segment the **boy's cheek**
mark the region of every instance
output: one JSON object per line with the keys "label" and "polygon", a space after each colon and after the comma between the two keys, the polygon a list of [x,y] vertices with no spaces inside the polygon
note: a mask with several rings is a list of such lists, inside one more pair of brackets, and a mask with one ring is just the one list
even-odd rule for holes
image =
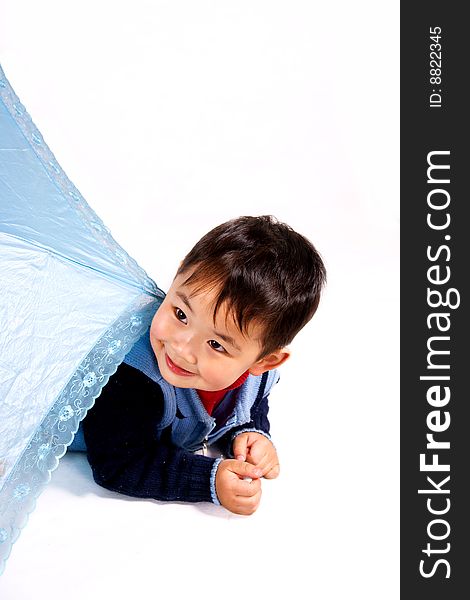
{"label": "boy's cheek", "polygon": [[162,340],[166,339],[165,333],[165,329],[162,325],[162,320],[160,319],[156,320],[155,317],[151,324],[150,333],[150,342],[155,355],[157,355],[163,346]]}
{"label": "boy's cheek", "polygon": [[150,332],[151,337],[159,340],[165,338],[165,332],[168,328],[167,319],[163,311],[159,310],[154,317],[151,325]]}

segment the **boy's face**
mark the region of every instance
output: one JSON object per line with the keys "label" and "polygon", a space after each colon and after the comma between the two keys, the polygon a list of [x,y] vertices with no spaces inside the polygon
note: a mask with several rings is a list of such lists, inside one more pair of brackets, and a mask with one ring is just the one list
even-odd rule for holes
{"label": "boy's face", "polygon": [[182,284],[190,273],[186,273],[176,277],[152,322],[150,332],[150,341],[157,360],[160,371],[165,380],[176,387],[215,391],[229,386],[247,370],[256,375],[275,367],[288,357],[283,352],[282,360],[275,365],[272,358],[256,360],[262,350],[258,340],[260,329],[256,326],[250,327],[246,337],[241,334],[230,315],[226,321],[226,310],[222,305],[217,314],[215,324],[213,318],[213,305],[216,295],[216,291],[205,291],[197,295],[192,295],[191,287]]}

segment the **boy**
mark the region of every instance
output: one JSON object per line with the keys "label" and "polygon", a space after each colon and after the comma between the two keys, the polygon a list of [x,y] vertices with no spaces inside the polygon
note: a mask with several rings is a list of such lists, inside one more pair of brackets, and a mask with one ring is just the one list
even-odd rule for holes
{"label": "boy", "polygon": [[[261,494],[261,478],[276,478],[279,473],[278,455],[269,437],[268,393],[279,378],[276,370],[289,356],[288,344],[316,311],[326,276],[321,258],[309,241],[286,225],[268,216],[236,218],[215,228],[203,237],[182,261],[165,299],[155,314],[149,332],[136,343],[98,398],[82,423],[88,458],[96,482],[104,487],[127,495],[173,501],[212,501],[237,514],[252,514],[258,507]],[[196,452],[214,442],[227,458],[214,458]]]}

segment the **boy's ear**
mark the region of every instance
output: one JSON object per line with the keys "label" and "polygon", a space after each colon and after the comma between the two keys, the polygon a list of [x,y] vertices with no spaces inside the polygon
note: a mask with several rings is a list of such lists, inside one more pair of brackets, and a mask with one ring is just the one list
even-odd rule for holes
{"label": "boy's ear", "polygon": [[249,373],[253,375],[260,375],[265,372],[276,368],[285,362],[289,357],[291,353],[287,346],[271,353],[259,360],[254,363],[249,369]]}

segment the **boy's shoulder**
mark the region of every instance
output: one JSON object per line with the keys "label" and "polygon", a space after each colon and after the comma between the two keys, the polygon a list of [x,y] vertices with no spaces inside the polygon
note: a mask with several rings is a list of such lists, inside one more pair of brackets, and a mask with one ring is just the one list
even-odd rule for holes
{"label": "boy's shoulder", "polygon": [[280,377],[278,369],[273,369],[263,373],[260,375],[252,375],[250,374],[245,383],[247,388],[248,393],[256,391],[256,396],[260,391],[263,396],[269,394],[273,386],[278,383]]}

